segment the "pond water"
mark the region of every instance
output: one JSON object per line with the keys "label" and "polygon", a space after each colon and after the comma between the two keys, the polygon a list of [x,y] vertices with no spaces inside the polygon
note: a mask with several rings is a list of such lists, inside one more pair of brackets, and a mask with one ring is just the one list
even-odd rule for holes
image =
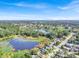
{"label": "pond water", "polygon": [[30,41],[25,41],[21,39],[13,39],[9,41],[9,42],[15,50],[22,50],[27,49],[31,49],[35,47],[40,43],[36,42]]}

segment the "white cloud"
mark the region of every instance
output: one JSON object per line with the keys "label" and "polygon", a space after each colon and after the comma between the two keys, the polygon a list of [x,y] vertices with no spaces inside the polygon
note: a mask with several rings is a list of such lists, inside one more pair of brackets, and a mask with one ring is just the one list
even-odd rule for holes
{"label": "white cloud", "polygon": [[0,16],[0,20],[79,20],[79,17],[76,16],[70,17],[57,16],[53,16],[41,15],[22,15],[18,14],[20,15],[15,15],[11,16],[7,15],[9,16],[4,15],[6,16]]}
{"label": "white cloud", "polygon": [[0,20],[25,20],[23,19],[28,20],[42,20],[46,18],[39,15],[12,15],[14,16],[7,15],[9,16],[6,15],[4,16],[0,16]]}
{"label": "white cloud", "polygon": [[45,4],[41,4],[43,3],[39,4],[41,3],[37,4],[30,4],[22,2],[14,3],[2,2],[0,1],[1,4],[12,5],[19,7],[27,7],[40,9],[41,8],[47,8],[47,5]]}
{"label": "white cloud", "polygon": [[14,4],[15,6],[24,7],[36,8],[38,9],[42,8],[46,8],[48,7],[44,4],[31,4],[21,3],[18,3]]}
{"label": "white cloud", "polygon": [[65,10],[74,9],[75,7],[75,9],[78,8],[79,8],[79,0],[73,0],[71,3],[63,7],[57,7],[60,9]]}

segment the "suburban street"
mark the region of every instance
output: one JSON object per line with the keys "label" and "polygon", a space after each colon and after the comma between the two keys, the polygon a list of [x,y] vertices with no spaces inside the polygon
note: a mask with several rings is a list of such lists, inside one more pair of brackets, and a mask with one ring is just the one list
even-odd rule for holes
{"label": "suburban street", "polygon": [[63,44],[64,46],[73,35],[73,33],[72,33],[67,37],[66,38],[62,43],[61,43],[57,46],[58,48],[62,46]]}
{"label": "suburban street", "polygon": [[52,55],[52,57],[56,54],[57,51],[62,50],[60,48],[61,46],[66,44],[68,41],[73,35],[73,33],[71,33],[64,41],[57,46],[53,46],[57,49],[53,51],[56,53],[50,52],[52,53],[49,53],[48,57],[50,58]]}

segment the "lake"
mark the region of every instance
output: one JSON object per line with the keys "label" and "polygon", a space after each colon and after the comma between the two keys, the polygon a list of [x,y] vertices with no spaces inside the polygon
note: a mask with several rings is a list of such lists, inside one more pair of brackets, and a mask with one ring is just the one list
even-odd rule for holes
{"label": "lake", "polygon": [[24,40],[19,38],[20,39],[13,39],[9,41],[9,42],[14,49],[17,50],[22,50],[27,49],[31,49],[35,47],[39,44],[38,42],[34,42],[30,40],[29,42],[29,40],[25,40],[24,42]]}

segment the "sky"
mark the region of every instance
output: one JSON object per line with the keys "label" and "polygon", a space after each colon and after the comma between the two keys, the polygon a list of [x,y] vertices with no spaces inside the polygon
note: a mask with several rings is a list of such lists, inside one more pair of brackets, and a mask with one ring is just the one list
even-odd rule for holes
{"label": "sky", "polygon": [[0,20],[79,20],[79,0],[0,0]]}

